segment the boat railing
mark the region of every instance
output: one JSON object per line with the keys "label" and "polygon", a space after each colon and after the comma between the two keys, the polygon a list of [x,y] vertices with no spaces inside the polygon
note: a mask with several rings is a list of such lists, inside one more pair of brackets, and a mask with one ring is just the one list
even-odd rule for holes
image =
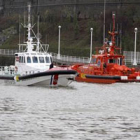
{"label": "boat railing", "polygon": [[0,66],[0,74],[2,75],[6,75],[13,76],[18,73],[17,72],[15,69],[15,66]]}
{"label": "boat railing", "polygon": [[[17,71],[16,67],[11,65],[12,66],[0,66],[0,75],[9,75],[10,76],[19,75],[18,71]],[[22,76],[23,75],[28,75],[36,73],[39,73],[43,71],[44,70],[37,69],[35,70],[26,71],[26,70],[21,73],[23,74],[19,74]]]}
{"label": "boat railing", "polygon": [[[48,52],[49,46],[49,44],[40,44],[41,47],[39,49],[40,52]],[[19,44],[19,52],[26,52],[27,51],[26,44]],[[35,46],[34,50],[36,50],[37,49],[35,44],[34,48]]]}

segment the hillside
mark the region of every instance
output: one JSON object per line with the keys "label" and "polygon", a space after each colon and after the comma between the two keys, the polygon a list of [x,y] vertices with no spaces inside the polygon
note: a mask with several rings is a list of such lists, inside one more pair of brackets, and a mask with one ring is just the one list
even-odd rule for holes
{"label": "hillside", "polygon": [[[90,29],[92,26],[94,30],[93,33],[93,51],[95,51],[95,47],[101,46],[103,41],[103,7],[94,7],[90,6],[86,6],[86,8],[82,7],[78,8],[74,13],[73,7],[65,6],[60,7],[55,7],[47,8],[44,10],[39,12],[40,16],[40,32],[42,37],[41,39],[43,43],[49,43],[50,46],[49,49],[50,52],[57,52],[58,32],[58,25],[62,25],[61,32],[61,54],[69,55],[84,56],[89,56],[90,36]],[[136,26],[139,30],[140,24],[140,6],[135,4],[125,6],[125,8],[116,6],[116,8],[107,5],[106,8],[106,37],[109,38],[108,33],[107,33],[110,29],[112,24],[112,11],[116,13],[116,30],[121,31],[122,35],[122,40],[120,40],[120,34],[118,34],[117,43],[119,47],[120,41],[122,41],[122,50],[133,50],[134,42],[134,29]],[[11,13],[10,15],[2,16],[0,18],[0,33],[5,29],[9,28],[13,25],[17,33],[12,35],[4,41],[0,47],[1,48],[17,49],[19,40],[19,21],[24,23],[23,13],[20,13],[20,19],[19,14]],[[37,14],[34,13],[34,10],[32,10],[32,21],[34,24],[37,20]],[[21,42],[24,41],[25,36],[25,32],[22,27],[20,35],[21,37]],[[137,44],[138,51],[140,51],[140,42],[138,39]],[[36,32],[36,24],[34,28]],[[140,36],[138,32],[138,38]],[[26,18],[27,21],[27,15]]]}

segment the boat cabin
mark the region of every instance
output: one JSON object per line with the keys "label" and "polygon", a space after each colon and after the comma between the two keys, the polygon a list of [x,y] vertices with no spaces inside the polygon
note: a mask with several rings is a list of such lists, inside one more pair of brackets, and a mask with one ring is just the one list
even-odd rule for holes
{"label": "boat cabin", "polygon": [[107,65],[111,65],[116,64],[120,65],[120,66],[124,64],[124,56],[120,55],[93,55],[92,58],[91,63],[95,65],[96,66],[100,67],[102,63],[103,65],[105,63]]}
{"label": "boat cabin", "polygon": [[104,54],[102,55],[93,55],[90,64],[82,66],[81,65],[78,69],[78,72],[81,73],[96,75],[109,74],[113,72],[115,73],[119,73],[118,72],[120,69],[120,67],[123,67],[124,63],[124,56],[120,55],[108,55]]}
{"label": "boat cabin", "polygon": [[47,53],[35,52],[30,53],[26,52],[22,52],[24,53],[16,53],[15,56],[15,65],[18,69],[18,72],[21,73],[21,72],[25,74],[26,72],[26,75],[29,71],[31,74],[31,70],[33,73],[37,71],[38,72],[42,71],[47,70],[49,69],[51,64],[52,64],[52,57],[51,55]]}

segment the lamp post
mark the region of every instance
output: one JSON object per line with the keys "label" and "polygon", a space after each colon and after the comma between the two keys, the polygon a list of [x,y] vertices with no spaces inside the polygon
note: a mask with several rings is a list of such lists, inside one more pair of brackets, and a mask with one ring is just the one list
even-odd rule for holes
{"label": "lamp post", "polygon": [[104,19],[103,32],[103,43],[104,45],[105,37],[105,16],[106,10],[105,12],[106,8],[106,0],[104,0]]}
{"label": "lamp post", "polygon": [[134,49],[134,58],[133,65],[137,66],[135,65],[137,65],[136,56],[136,46],[137,34],[138,29],[136,27],[134,30],[135,34],[135,38]]}
{"label": "lamp post", "polygon": [[60,32],[61,26],[59,24],[58,29],[59,27],[59,31],[58,44],[58,52],[57,59],[60,59]]}
{"label": "lamp post", "polygon": [[120,28],[121,28],[119,32],[120,36],[120,55],[122,52],[122,24],[120,24]]}
{"label": "lamp post", "polygon": [[91,33],[91,37],[90,50],[90,63],[92,59],[92,40],[93,32],[93,28],[90,28]]}
{"label": "lamp post", "polygon": [[[20,48],[21,50],[20,45],[20,31],[21,27],[20,24],[19,25],[19,52],[21,51]],[[19,16],[19,23],[20,23],[20,14]]]}

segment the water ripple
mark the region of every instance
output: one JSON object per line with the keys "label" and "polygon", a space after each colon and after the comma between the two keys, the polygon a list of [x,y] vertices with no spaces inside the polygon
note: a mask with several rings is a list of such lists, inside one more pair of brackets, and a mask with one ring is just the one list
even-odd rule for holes
{"label": "water ripple", "polygon": [[19,87],[9,86],[1,85],[0,108],[0,140],[32,140],[30,139],[39,140],[94,140],[136,140],[140,139],[140,113],[139,108],[140,104],[139,100],[140,96],[139,91],[140,87],[135,84],[131,84],[131,86],[126,84],[102,85],[82,83],[73,83],[70,88],[51,88],[29,87]]}

